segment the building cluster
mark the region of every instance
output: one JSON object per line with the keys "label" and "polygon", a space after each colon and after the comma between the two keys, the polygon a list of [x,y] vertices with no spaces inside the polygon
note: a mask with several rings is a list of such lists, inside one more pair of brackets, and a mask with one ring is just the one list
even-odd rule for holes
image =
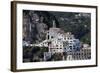
{"label": "building cluster", "polygon": [[[53,22],[53,26],[51,29],[50,27],[48,31],[46,31],[46,39],[43,41],[39,43],[35,44],[30,44],[30,47],[31,46],[47,47],[48,47],[48,52],[44,52],[44,60],[46,60],[50,58],[51,58],[52,55],[56,53],[60,53],[63,54],[62,59],[63,60],[80,60],[87,59],[91,59],[91,47],[87,44],[83,44],[78,40],[80,39],[76,39],[72,33],[70,32],[65,33],[64,31],[59,28],[56,27],[55,22],[54,20]],[[29,44],[27,45],[28,46],[29,46]]]}
{"label": "building cluster", "polygon": [[70,34],[72,33],[70,32],[65,33],[64,31],[59,28],[58,29],[55,25],[55,22],[53,22],[53,27],[48,29],[50,30],[47,31],[46,39],[42,42],[41,42],[38,44],[36,45],[42,47],[42,46],[47,47],[49,48],[49,52],[55,53],[58,52],[65,52],[72,51],[76,51],[80,50],[81,46],[81,44],[78,38],[77,40],[74,36],[75,35]]}
{"label": "building cluster", "polygon": [[45,60],[51,57],[52,54],[57,53],[63,53],[61,54],[65,53],[65,55],[61,58],[64,60],[77,60],[86,59],[90,59],[91,57],[91,47],[87,44],[83,44],[78,40],[80,39],[76,39],[73,34],[70,33],[72,32],[69,32],[65,33],[64,31],[59,28],[57,28],[54,21],[53,22],[53,27],[48,29],[50,30],[47,31],[46,39],[42,42],[38,43],[40,44],[35,44],[35,46],[44,47],[48,47],[49,50],[47,50],[49,51],[44,53],[44,58]]}

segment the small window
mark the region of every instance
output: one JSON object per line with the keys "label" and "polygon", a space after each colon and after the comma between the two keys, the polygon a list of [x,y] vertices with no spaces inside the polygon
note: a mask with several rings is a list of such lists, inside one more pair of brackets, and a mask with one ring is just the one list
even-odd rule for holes
{"label": "small window", "polygon": [[58,45],[55,46],[58,47]]}
{"label": "small window", "polygon": [[72,40],[75,42],[76,42],[76,40]]}
{"label": "small window", "polygon": [[68,46],[71,47],[73,46]]}
{"label": "small window", "polygon": [[72,49],[72,46],[69,46],[70,49]]}
{"label": "small window", "polygon": [[52,35],[51,38],[54,38]]}
{"label": "small window", "polygon": [[54,50],[53,50],[54,52],[56,51]]}
{"label": "small window", "polygon": [[73,48],[75,48],[75,45],[73,45]]}
{"label": "small window", "polygon": [[72,39],[72,37],[69,38]]}
{"label": "small window", "polygon": [[49,40],[49,36],[48,34],[48,38]]}
{"label": "small window", "polygon": [[72,43],[69,43],[69,45],[72,45]]}
{"label": "small window", "polygon": [[71,40],[70,42],[72,42]]}
{"label": "small window", "polygon": [[62,39],[57,39],[60,40]]}

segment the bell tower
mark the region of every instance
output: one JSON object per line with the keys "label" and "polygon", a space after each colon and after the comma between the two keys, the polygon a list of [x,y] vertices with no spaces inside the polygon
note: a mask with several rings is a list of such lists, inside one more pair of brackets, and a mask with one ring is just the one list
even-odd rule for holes
{"label": "bell tower", "polygon": [[53,22],[53,28],[56,28],[56,24],[54,19]]}

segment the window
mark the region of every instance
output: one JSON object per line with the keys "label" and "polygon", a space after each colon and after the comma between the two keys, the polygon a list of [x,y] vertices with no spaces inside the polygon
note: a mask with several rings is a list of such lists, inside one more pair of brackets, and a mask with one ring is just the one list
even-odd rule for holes
{"label": "window", "polygon": [[72,46],[70,46],[69,47],[72,51]]}
{"label": "window", "polygon": [[72,37],[69,38],[72,39]]}
{"label": "window", "polygon": [[53,50],[54,52],[56,51],[54,50]]}
{"label": "window", "polygon": [[58,45],[55,46],[58,47]]}
{"label": "window", "polygon": [[76,42],[76,40],[72,40],[75,42]]}
{"label": "window", "polygon": [[75,45],[73,45],[73,49],[76,49]]}
{"label": "window", "polygon": [[52,35],[51,38],[54,38]]}
{"label": "window", "polygon": [[67,38],[70,39],[72,39],[72,37]]}
{"label": "window", "polygon": [[48,34],[48,38],[49,40],[49,36]]}
{"label": "window", "polygon": [[69,43],[69,45],[72,45],[72,43]]}
{"label": "window", "polygon": [[57,39],[60,40],[62,39]]}
{"label": "window", "polygon": [[74,42],[72,40],[69,42]]}

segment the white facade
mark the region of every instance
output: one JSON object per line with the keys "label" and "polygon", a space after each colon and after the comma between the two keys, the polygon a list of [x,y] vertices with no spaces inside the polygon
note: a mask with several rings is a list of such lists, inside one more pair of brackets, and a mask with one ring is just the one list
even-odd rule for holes
{"label": "white facade", "polygon": [[47,38],[50,42],[50,44],[48,44],[50,51],[55,53],[56,52],[63,52],[72,51],[79,50],[81,46],[80,43],[81,42],[77,39],[75,39],[74,34],[73,36],[70,32],[66,33],[59,28],[51,27],[53,28],[50,28],[47,34],[48,38]]}

